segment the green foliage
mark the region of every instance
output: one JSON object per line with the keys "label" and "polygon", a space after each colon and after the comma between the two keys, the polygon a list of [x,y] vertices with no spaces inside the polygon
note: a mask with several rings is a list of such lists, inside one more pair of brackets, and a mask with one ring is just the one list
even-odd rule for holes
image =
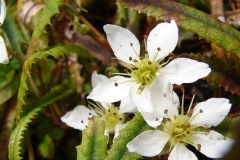
{"label": "green foliage", "polygon": [[82,133],[82,144],[79,146],[77,146],[77,160],[103,160],[106,156],[106,150],[108,141],[108,137],[106,136],[104,136],[104,129],[105,131],[104,121],[101,120],[97,117],[93,117],[89,122],[88,126]]}
{"label": "green foliage", "polygon": [[141,156],[135,153],[129,153],[127,148],[126,147],[127,144],[131,141],[139,134],[144,131],[151,129],[151,127],[149,127],[143,118],[140,113],[137,113],[134,118],[130,121],[124,129],[120,131],[120,133],[116,138],[108,153],[106,160],[126,160],[130,159],[132,160],[141,158]]}
{"label": "green foliage", "polygon": [[29,58],[25,63],[24,66],[24,70],[22,73],[21,77],[21,81],[18,94],[19,104],[21,107],[21,104],[25,104],[24,102],[24,98],[26,90],[28,89],[26,84],[27,80],[30,75],[30,69],[33,63],[35,63],[40,59],[44,59],[48,57],[49,56],[53,56],[54,58],[58,58],[61,56],[68,55],[72,53],[76,53],[81,57],[85,58],[89,57],[89,55],[87,51],[81,47],[76,45],[60,45],[62,46],[49,47],[36,53],[30,57]]}
{"label": "green foliage", "polygon": [[54,154],[55,147],[53,141],[51,137],[47,134],[48,135],[45,135],[43,139],[38,146],[38,148],[41,154],[44,158],[48,158],[49,159],[53,158]]}
{"label": "green foliage", "polygon": [[[44,96],[39,99],[35,100],[34,104],[34,108],[32,105],[32,110],[24,112],[18,124],[14,130],[11,134],[8,147],[9,153],[9,160],[19,160],[21,159],[20,155],[21,151],[21,141],[23,138],[24,131],[27,129],[28,122],[29,124],[33,118],[38,114],[38,112],[42,110],[42,108],[56,101],[57,100],[67,96],[71,94],[73,91],[67,87],[67,84],[62,84],[61,86],[57,86]],[[31,106],[27,107],[30,108],[30,107]]]}
{"label": "green foliage", "polygon": [[58,3],[62,1],[60,0],[49,0],[41,13],[40,18],[39,16],[38,22],[36,26],[32,35],[31,41],[29,46],[27,54],[27,58],[28,58],[33,54],[36,49],[37,45],[39,44],[39,40],[41,36],[45,33],[46,33],[45,28],[49,23],[50,25],[50,18],[56,14],[59,13],[58,8]]}
{"label": "green foliage", "polygon": [[152,16],[165,21],[169,21],[173,18],[179,26],[187,30],[195,33],[199,35],[199,37],[205,38],[207,40],[213,42],[217,45],[225,49],[230,52],[235,53],[240,58],[240,33],[235,29],[229,26],[224,23],[217,20],[205,13],[198,10],[173,1],[159,0],[148,1],[146,0],[135,0],[131,1],[125,0],[118,0],[127,7],[136,10],[140,13],[145,13],[149,16]]}
{"label": "green foliage", "polygon": [[25,40],[15,21],[13,16],[11,10],[7,10],[6,18],[2,26],[0,26],[0,30],[1,29],[5,32],[7,36],[9,41],[10,41],[12,49],[22,58],[26,57],[25,56],[21,49],[20,44],[18,43],[22,43],[26,41]]}
{"label": "green foliage", "polygon": [[218,126],[210,128],[220,133],[226,137],[233,138],[231,139],[236,139],[236,135],[237,136],[234,132],[234,129],[239,122],[240,122],[240,117],[234,118],[232,118],[226,117]]}

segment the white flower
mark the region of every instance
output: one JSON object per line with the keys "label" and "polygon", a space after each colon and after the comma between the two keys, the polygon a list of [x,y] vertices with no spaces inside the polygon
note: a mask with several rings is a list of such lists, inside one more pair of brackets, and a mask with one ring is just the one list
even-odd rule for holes
{"label": "white flower", "polygon": [[[94,116],[99,116],[105,123],[105,132],[104,134],[108,136],[110,132],[111,133],[115,133],[114,138],[118,135],[120,130],[124,128],[126,126],[125,119],[125,114],[123,113],[129,113],[136,112],[136,106],[132,103],[128,97],[125,97],[120,103],[120,104],[119,108],[114,106],[114,104],[108,103],[100,103],[92,104],[91,109],[88,108],[82,105],[80,105],[76,106],[73,110],[68,112],[62,117],[61,116],[61,120],[69,126],[74,128],[76,129],[83,130],[87,127],[89,119]],[[108,80],[108,78],[103,75],[99,75],[95,72],[93,72],[92,77],[92,84],[93,88],[96,87],[106,80]]]}
{"label": "white flower", "polygon": [[0,35],[0,63],[4,64],[8,64],[9,62],[8,55],[4,41],[2,37]]}
{"label": "white flower", "polygon": [[158,77],[156,82],[154,82],[151,89],[154,96],[151,97],[152,104],[155,108],[154,112],[159,112],[152,114],[146,113],[145,118],[147,117],[148,124],[153,127],[157,127],[155,122],[159,121],[159,125],[158,129],[146,131],[140,134],[127,144],[127,147],[130,152],[135,152],[141,155],[151,157],[159,154],[165,148],[170,154],[168,158],[170,160],[197,160],[197,157],[189,150],[185,146],[189,144],[195,147],[199,151],[208,157],[215,158],[222,158],[226,152],[230,149],[234,142],[234,140],[225,137],[214,131],[210,131],[209,127],[219,125],[228,113],[231,107],[231,105],[227,99],[223,98],[212,98],[204,102],[201,102],[196,105],[192,113],[190,112],[191,104],[186,114],[183,113],[183,106],[179,107],[179,99],[176,94],[172,90],[172,86],[169,82],[166,87],[160,86],[157,84],[165,78]]}
{"label": "white flower", "polygon": [[0,6],[1,4],[0,9],[0,25],[2,25],[5,19],[6,15],[6,8],[5,1],[3,0],[1,0],[1,2]]}
{"label": "white flower", "polygon": [[120,74],[111,78],[107,81],[95,88],[93,90],[88,97],[90,99],[101,102],[115,102],[129,96],[140,112],[153,112],[153,109],[150,104],[150,86],[156,79],[156,77],[162,76],[166,76],[172,84],[190,83],[195,81],[208,75],[211,70],[208,66],[208,64],[185,58],[178,58],[173,60],[169,63],[163,63],[164,58],[170,54],[174,49],[178,40],[178,29],[174,19],[169,23],[162,23],[156,26],[150,33],[145,44],[146,50],[143,57],[140,54],[140,45],[137,39],[129,30],[110,24],[104,26],[104,29],[107,35],[107,38],[114,52],[114,53],[120,64],[127,68],[125,73]]}

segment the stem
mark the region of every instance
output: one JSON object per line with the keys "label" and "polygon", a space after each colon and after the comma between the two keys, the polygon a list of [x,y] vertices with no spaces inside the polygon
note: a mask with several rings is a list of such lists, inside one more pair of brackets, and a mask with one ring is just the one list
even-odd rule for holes
{"label": "stem", "polygon": [[29,77],[30,84],[32,87],[37,97],[40,97],[40,93],[37,87],[32,78],[33,77]]}
{"label": "stem", "polygon": [[81,16],[79,17],[82,22],[87,25],[90,29],[99,39],[101,43],[102,43],[109,48],[111,48],[108,43],[108,41],[104,38],[106,37],[102,36],[102,34],[93,26],[92,26],[90,22],[86,20],[83,16]]}
{"label": "stem", "polygon": [[13,50],[8,50],[6,51],[10,54],[19,61],[19,62],[24,63],[24,59],[23,59],[12,51]]}

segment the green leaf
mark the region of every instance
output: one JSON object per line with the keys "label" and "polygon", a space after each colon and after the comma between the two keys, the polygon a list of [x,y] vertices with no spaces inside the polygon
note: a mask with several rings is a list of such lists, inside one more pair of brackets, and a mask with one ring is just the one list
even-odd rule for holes
{"label": "green leaf", "polygon": [[7,101],[9,99],[18,91],[19,85],[19,81],[15,80],[17,81],[13,81],[7,85],[0,89],[0,98],[1,96],[0,101],[0,105]]}
{"label": "green leaf", "polygon": [[82,133],[82,144],[79,146],[77,146],[77,160],[103,160],[106,156],[106,151],[108,139],[108,137],[104,135],[105,126],[104,121],[101,120],[97,117],[93,117],[89,122],[88,126]]}
{"label": "green leaf", "polygon": [[44,158],[48,158],[49,159],[53,158],[54,154],[55,147],[52,139],[49,135],[45,135],[43,139],[38,146],[38,148],[40,152],[40,153]]}
{"label": "green leaf", "polygon": [[234,129],[236,126],[240,121],[240,117],[234,118],[232,118],[226,117],[218,126],[210,128],[216,131],[217,132],[221,133],[223,136],[228,137],[234,139],[236,139],[236,136],[238,135],[234,134]]}
{"label": "green leaf", "polygon": [[131,0],[133,1],[125,0],[118,0],[127,7],[136,10],[140,13],[145,13],[149,16],[152,16],[165,21],[169,21],[173,18],[179,26],[187,30],[195,33],[199,35],[199,37],[205,38],[207,40],[213,42],[217,45],[225,49],[230,52],[235,53],[240,58],[240,32],[235,29],[205,13],[198,10],[173,1],[159,0]]}
{"label": "green leaf", "polygon": [[39,43],[40,36],[42,36],[45,32],[46,34],[45,27],[46,25],[50,24],[50,21],[51,17],[58,13],[59,13],[58,8],[58,3],[62,1],[60,0],[49,0],[46,5],[43,9],[38,20],[38,22],[33,32],[33,33],[29,47],[27,53],[27,59],[34,53]]}
{"label": "green leaf", "polygon": [[137,113],[134,118],[130,121],[124,129],[120,131],[120,133],[116,138],[114,141],[114,142],[110,149],[107,157],[106,160],[126,160],[130,159],[132,160],[141,158],[141,156],[136,153],[129,153],[127,148],[126,147],[127,144],[131,141],[139,134],[144,131],[151,129],[151,127],[149,127],[143,118],[140,113]]}
{"label": "green leaf", "polygon": [[72,53],[76,53],[77,54],[81,57],[83,58],[87,58],[89,57],[89,53],[86,50],[79,46],[75,45],[64,45],[60,46],[55,46],[49,47],[36,53],[30,57],[29,58],[25,63],[24,66],[24,70],[21,75],[20,85],[18,95],[18,108],[20,109],[23,103],[24,104],[25,104],[24,99],[26,90],[28,90],[27,83],[26,83],[28,78],[30,75],[30,69],[33,63],[36,63],[38,60],[47,58],[49,56],[53,56],[54,58],[58,58],[61,56],[68,55]]}
{"label": "green leaf", "polygon": [[18,124],[12,133],[11,133],[8,147],[9,153],[8,158],[9,156],[9,160],[21,160],[22,158],[20,157],[21,149],[22,149],[20,145],[21,145],[21,141],[23,138],[24,131],[27,129],[28,122],[29,124],[33,118],[38,114],[38,112],[42,110],[42,108],[54,102],[59,99],[60,99],[69,95],[73,92],[73,90],[68,88],[68,85],[64,83],[64,84],[61,85],[56,87],[44,96],[34,101],[34,106],[28,107],[25,108],[33,108],[33,109],[24,113],[23,114]]}

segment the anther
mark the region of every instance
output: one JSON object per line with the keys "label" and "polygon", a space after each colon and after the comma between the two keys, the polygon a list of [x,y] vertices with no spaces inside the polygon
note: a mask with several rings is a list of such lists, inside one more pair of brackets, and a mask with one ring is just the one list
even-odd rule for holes
{"label": "anther", "polygon": [[128,69],[124,69],[124,72],[127,73],[128,73],[129,70]]}
{"label": "anther", "polygon": [[108,74],[110,76],[112,76],[112,72],[109,71]]}
{"label": "anther", "polygon": [[180,110],[181,110],[181,106],[178,106],[177,109]]}
{"label": "anther", "polygon": [[132,59],[132,57],[129,57],[129,61],[133,60]]}
{"label": "anther", "polygon": [[159,52],[161,50],[159,46],[157,49]]}
{"label": "anther", "polygon": [[145,86],[147,84],[144,82],[143,81],[142,86]]}
{"label": "anther", "polygon": [[156,118],[156,122],[157,121],[160,119]]}
{"label": "anther", "polygon": [[171,122],[171,119],[169,118],[166,119],[168,120],[166,121]]}
{"label": "anther", "polygon": [[81,123],[83,123],[83,120],[81,120]]}
{"label": "anther", "polygon": [[167,114],[168,112],[167,108],[165,111],[164,109],[164,114]]}
{"label": "anther", "polygon": [[132,42],[131,44],[130,42],[130,46],[133,46]]}
{"label": "anther", "polygon": [[176,132],[174,130],[172,133],[172,136],[175,136],[176,134]]}
{"label": "anther", "polygon": [[141,60],[143,60],[145,58],[141,56],[140,59]]}
{"label": "anther", "polygon": [[203,113],[203,110],[201,109],[200,108],[199,113]]}
{"label": "anther", "polygon": [[110,109],[108,109],[108,112],[110,112]]}
{"label": "anther", "polygon": [[116,113],[113,114],[116,115]]}
{"label": "anther", "polygon": [[122,121],[122,118],[119,118],[119,121]]}
{"label": "anther", "polygon": [[164,94],[164,97],[166,97],[166,94]]}
{"label": "anther", "polygon": [[133,61],[134,62],[138,62],[135,58]]}
{"label": "anther", "polygon": [[111,57],[111,61],[114,61],[115,59],[115,57]]}
{"label": "anther", "polygon": [[153,63],[150,61],[148,61],[149,66],[151,64]]}
{"label": "anther", "polygon": [[156,65],[155,70],[159,70],[159,66],[157,66]]}
{"label": "anther", "polygon": [[89,113],[90,116],[92,113]]}
{"label": "anther", "polygon": [[184,143],[183,140],[179,140],[179,143]]}
{"label": "anther", "polygon": [[174,54],[173,53],[169,53],[169,60],[172,60],[174,58]]}
{"label": "anther", "polygon": [[87,128],[87,126],[84,127]]}
{"label": "anther", "polygon": [[178,116],[174,115],[174,119],[177,119],[177,117]]}
{"label": "anther", "polygon": [[201,144],[197,144],[198,151],[202,150],[201,149]]}
{"label": "anther", "polygon": [[88,120],[90,120],[90,117],[88,117]]}
{"label": "anther", "polygon": [[118,84],[116,81],[114,84],[117,88]]}
{"label": "anther", "polygon": [[138,68],[137,67],[133,67],[132,70],[138,70]]}

